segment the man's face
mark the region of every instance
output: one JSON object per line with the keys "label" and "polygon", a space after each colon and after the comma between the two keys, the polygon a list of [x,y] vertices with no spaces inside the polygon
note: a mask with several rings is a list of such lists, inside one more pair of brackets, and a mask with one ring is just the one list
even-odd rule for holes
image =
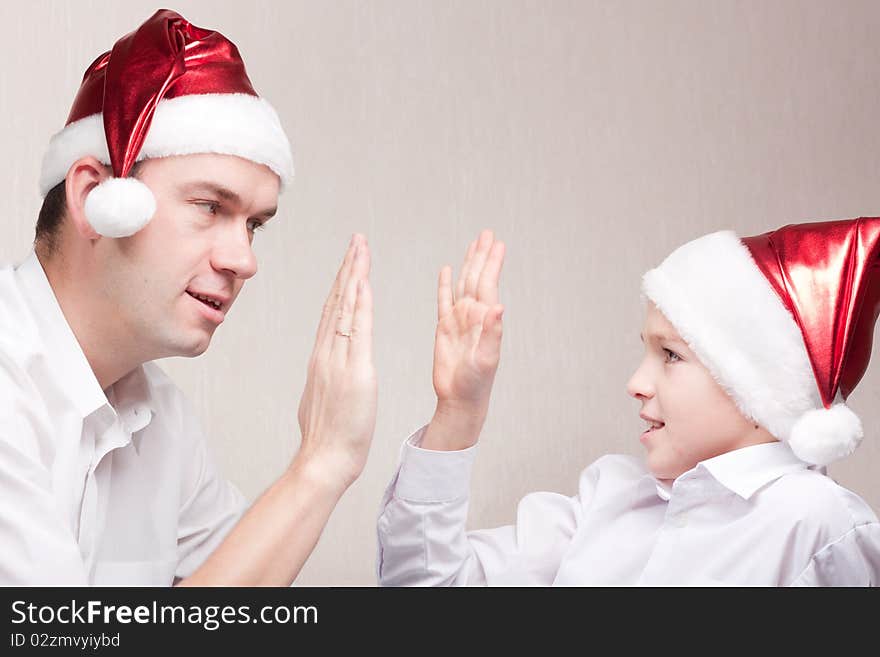
{"label": "man's face", "polygon": [[[139,232],[129,238],[100,240],[98,246],[104,302],[112,309],[118,326],[119,348],[134,349],[145,359],[173,356],[195,356],[205,352],[216,328],[224,319],[246,280],[256,273],[257,265],[252,246],[254,231],[275,212],[279,190],[279,178],[267,167],[230,155],[198,154],[147,160],[143,164],[137,177],[154,192],[157,208],[152,220]],[[212,301],[201,301],[196,296],[208,296]]]}
{"label": "man's face", "polygon": [[642,403],[640,414],[646,423],[640,439],[647,451],[648,467],[657,479],[673,480],[702,461],[754,443],[754,424],[745,418],[706,368],[697,358],[664,315],[649,301],[642,333],[645,349],[643,360],[627,384],[627,392]]}

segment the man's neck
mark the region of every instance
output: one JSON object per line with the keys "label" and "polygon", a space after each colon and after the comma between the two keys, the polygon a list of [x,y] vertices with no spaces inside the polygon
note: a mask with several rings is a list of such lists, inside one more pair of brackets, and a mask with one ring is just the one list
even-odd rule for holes
{"label": "man's neck", "polygon": [[[62,256],[48,257],[37,248],[36,254],[63,314],[69,326],[81,348],[102,390],[106,390],[124,376],[146,361],[140,359],[119,341],[121,333],[116,325],[112,325],[106,320],[114,315],[103,308],[90,292],[88,285],[83,285],[78,276],[73,276]],[[70,283],[77,279],[76,286]]]}

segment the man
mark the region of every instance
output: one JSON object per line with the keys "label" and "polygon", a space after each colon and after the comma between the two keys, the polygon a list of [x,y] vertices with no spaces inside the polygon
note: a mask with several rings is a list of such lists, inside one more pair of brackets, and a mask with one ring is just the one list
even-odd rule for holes
{"label": "man", "polygon": [[375,425],[376,381],[371,354],[370,250],[363,236],[353,236],[322,314],[299,412],[302,445],[284,473],[247,510],[242,494],[219,476],[208,455],[204,435],[180,391],[151,360],[202,354],[257,264],[251,247],[255,232],[275,213],[278,195],[293,175],[289,144],[273,108],[253,90],[236,47],[219,33],[193,26],[173,11],[161,10],[89,66],[65,127],[53,138],[44,159],[40,185],[45,198],[36,230],[35,250],[19,267],[0,269],[0,579],[3,585],[84,584],[125,585],[290,585],[308,557],[337,501],[363,469]]}

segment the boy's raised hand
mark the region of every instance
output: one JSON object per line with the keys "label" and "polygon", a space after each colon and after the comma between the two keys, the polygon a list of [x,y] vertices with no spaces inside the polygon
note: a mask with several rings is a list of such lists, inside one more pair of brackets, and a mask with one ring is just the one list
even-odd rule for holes
{"label": "boy's raised hand", "polygon": [[464,449],[476,443],[487,413],[493,382],[500,356],[503,306],[498,303],[498,284],[505,253],[504,242],[496,241],[492,231],[484,230],[468,248],[457,283],[453,288],[451,267],[447,266],[441,270],[438,286],[438,322],[435,340],[433,375],[433,383],[437,398],[437,408],[421,442],[424,449],[446,450]]}

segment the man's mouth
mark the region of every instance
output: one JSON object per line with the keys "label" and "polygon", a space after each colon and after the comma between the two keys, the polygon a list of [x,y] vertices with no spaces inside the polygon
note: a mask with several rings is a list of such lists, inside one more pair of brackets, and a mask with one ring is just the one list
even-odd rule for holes
{"label": "man's mouth", "polygon": [[220,310],[223,306],[223,302],[211,296],[193,292],[189,290],[186,290],[187,294],[200,301],[204,304],[216,310]]}

